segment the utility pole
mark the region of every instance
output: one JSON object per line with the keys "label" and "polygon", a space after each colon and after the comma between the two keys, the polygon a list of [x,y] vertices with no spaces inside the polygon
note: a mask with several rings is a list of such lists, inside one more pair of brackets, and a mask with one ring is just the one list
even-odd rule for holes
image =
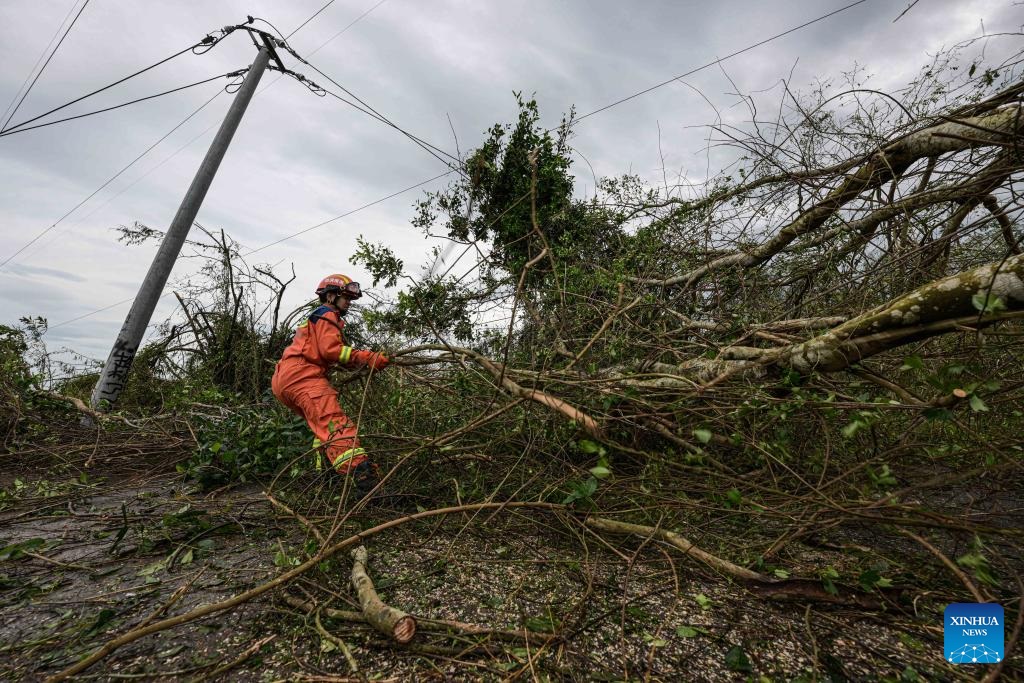
{"label": "utility pole", "polygon": [[119,333],[92,394],[91,404],[94,409],[103,409],[116,403],[126,383],[130,369],[158,300],[214,177],[271,56],[280,64],[271,42],[264,36],[264,43],[251,66],[173,219]]}

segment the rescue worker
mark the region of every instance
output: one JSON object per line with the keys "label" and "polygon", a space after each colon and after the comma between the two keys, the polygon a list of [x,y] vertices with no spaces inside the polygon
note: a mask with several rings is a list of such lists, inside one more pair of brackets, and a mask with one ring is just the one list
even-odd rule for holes
{"label": "rescue worker", "polygon": [[346,344],[343,333],[344,320],[352,301],[361,297],[360,285],[344,274],[332,274],[322,280],[316,290],[321,304],[299,325],[296,335],[276,366],[272,381],[272,392],[281,403],[304,418],[314,434],[314,445],[338,473],[352,477],[360,498],[374,488],[379,481],[376,468],[359,444],[356,425],[345,413],[339,403],[336,391],[327,378],[329,369],[337,364],[347,367],[365,366],[377,371],[384,369],[390,361],[383,353],[354,349]]}

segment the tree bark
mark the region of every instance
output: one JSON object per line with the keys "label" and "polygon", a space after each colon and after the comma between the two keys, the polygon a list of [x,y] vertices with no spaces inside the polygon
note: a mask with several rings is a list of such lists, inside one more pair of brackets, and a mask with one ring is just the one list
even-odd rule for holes
{"label": "tree bark", "polygon": [[376,629],[401,644],[410,643],[416,632],[416,622],[415,618],[384,603],[379,597],[367,572],[368,555],[365,546],[360,546],[350,551],[353,562],[351,579],[358,596],[362,611],[368,623]]}
{"label": "tree bark", "polygon": [[[1003,320],[1019,318],[1024,310],[1024,255],[1014,255],[999,263],[989,264],[930,283],[859,316],[818,337],[785,350],[779,354],[776,364],[806,373],[816,370],[826,372],[841,370],[863,359],[902,345],[966,327],[978,328]],[[987,311],[978,311],[977,304],[984,304],[987,298],[989,307]]]}

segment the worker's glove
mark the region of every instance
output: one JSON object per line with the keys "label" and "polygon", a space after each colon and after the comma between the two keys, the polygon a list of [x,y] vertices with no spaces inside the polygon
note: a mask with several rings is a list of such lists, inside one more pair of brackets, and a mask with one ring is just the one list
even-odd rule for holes
{"label": "worker's glove", "polygon": [[390,359],[382,353],[378,352],[374,352],[369,354],[366,360],[366,366],[376,371],[384,370],[390,362]]}

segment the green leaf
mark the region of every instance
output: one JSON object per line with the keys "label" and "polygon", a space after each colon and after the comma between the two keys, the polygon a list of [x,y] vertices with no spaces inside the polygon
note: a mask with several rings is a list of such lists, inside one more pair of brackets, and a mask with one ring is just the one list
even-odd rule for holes
{"label": "green leaf", "polygon": [[679,637],[686,638],[690,638],[698,636],[698,631],[696,628],[689,626],[680,626],[676,628],[676,633]]}
{"label": "green leaf", "polygon": [[712,602],[709,598],[702,593],[699,593],[694,596],[694,599],[701,608],[706,610],[711,608]]}
{"label": "green leaf", "polygon": [[667,645],[667,641],[663,639],[656,637],[648,633],[644,633],[643,636],[644,640],[650,644],[652,648],[663,647]]}
{"label": "green leaf", "polygon": [[602,479],[607,477],[611,474],[611,470],[609,468],[602,466],[595,466],[588,471],[597,479]]}
{"label": "green leaf", "polygon": [[919,370],[924,368],[922,359],[916,355],[911,355],[904,358],[903,364],[900,368],[901,371],[914,370]]}
{"label": "green leaf", "polygon": [[972,394],[969,400],[969,404],[973,412],[985,412],[990,411],[988,407],[982,399],[976,394]]}
{"label": "green leaf", "polygon": [[920,652],[924,651],[925,645],[919,640],[918,640],[909,634],[901,632],[898,635],[900,642],[913,651]]}
{"label": "green leaf", "polygon": [[752,666],[749,659],[741,646],[735,644],[727,653],[725,657],[726,666],[732,671],[744,673],[748,673],[752,672]]}
{"label": "green leaf", "polygon": [[40,548],[45,545],[45,539],[39,538],[35,538],[6,546],[0,549],[0,561],[10,560],[19,558],[26,552],[30,552]]}
{"label": "green leaf", "polygon": [[878,571],[872,569],[861,573],[858,579],[859,585],[866,591],[870,591],[875,588],[881,577]]}
{"label": "green leaf", "polygon": [[777,578],[784,580],[790,578],[790,572],[787,570],[779,568],[774,570],[773,573]]}
{"label": "green leaf", "polygon": [[577,443],[581,451],[588,454],[595,454],[600,452],[604,449],[600,445],[590,440],[582,439]]}
{"label": "green leaf", "polygon": [[166,568],[166,558],[152,563],[141,569],[136,573],[140,576],[150,577]]}
{"label": "green leaf", "polygon": [[824,589],[831,595],[838,595],[838,590],[833,581],[835,579],[839,579],[839,573],[833,567],[827,567],[819,573],[820,575]]}
{"label": "green leaf", "polygon": [[742,502],[742,495],[737,488],[733,488],[728,491],[726,495],[727,499],[733,507],[739,507]]}
{"label": "green leaf", "polygon": [[705,444],[709,443],[712,438],[713,434],[710,430],[701,428],[702,429],[694,429],[693,434],[701,443]]}
{"label": "green leaf", "polygon": [[940,407],[930,407],[932,408],[925,409],[922,414],[928,421],[948,421],[952,419],[952,414],[948,409]]}
{"label": "green leaf", "polygon": [[866,426],[866,423],[860,420],[853,420],[842,428],[841,432],[844,438],[851,438],[862,428]]}
{"label": "green leaf", "polygon": [[524,623],[530,631],[548,633],[553,632],[559,625],[558,619],[552,614],[548,613],[547,615],[527,618]]}
{"label": "green leaf", "polygon": [[96,635],[104,630],[104,629],[113,619],[116,613],[113,609],[103,608],[97,615],[88,629],[85,633],[86,638]]}
{"label": "green leaf", "polygon": [[976,293],[972,298],[972,305],[979,311],[985,314],[994,314],[1007,308],[1005,301],[1000,297],[993,294],[989,291],[984,293]]}
{"label": "green leaf", "polygon": [[193,563],[193,551],[190,547],[180,558],[179,563],[181,565],[187,565]]}

